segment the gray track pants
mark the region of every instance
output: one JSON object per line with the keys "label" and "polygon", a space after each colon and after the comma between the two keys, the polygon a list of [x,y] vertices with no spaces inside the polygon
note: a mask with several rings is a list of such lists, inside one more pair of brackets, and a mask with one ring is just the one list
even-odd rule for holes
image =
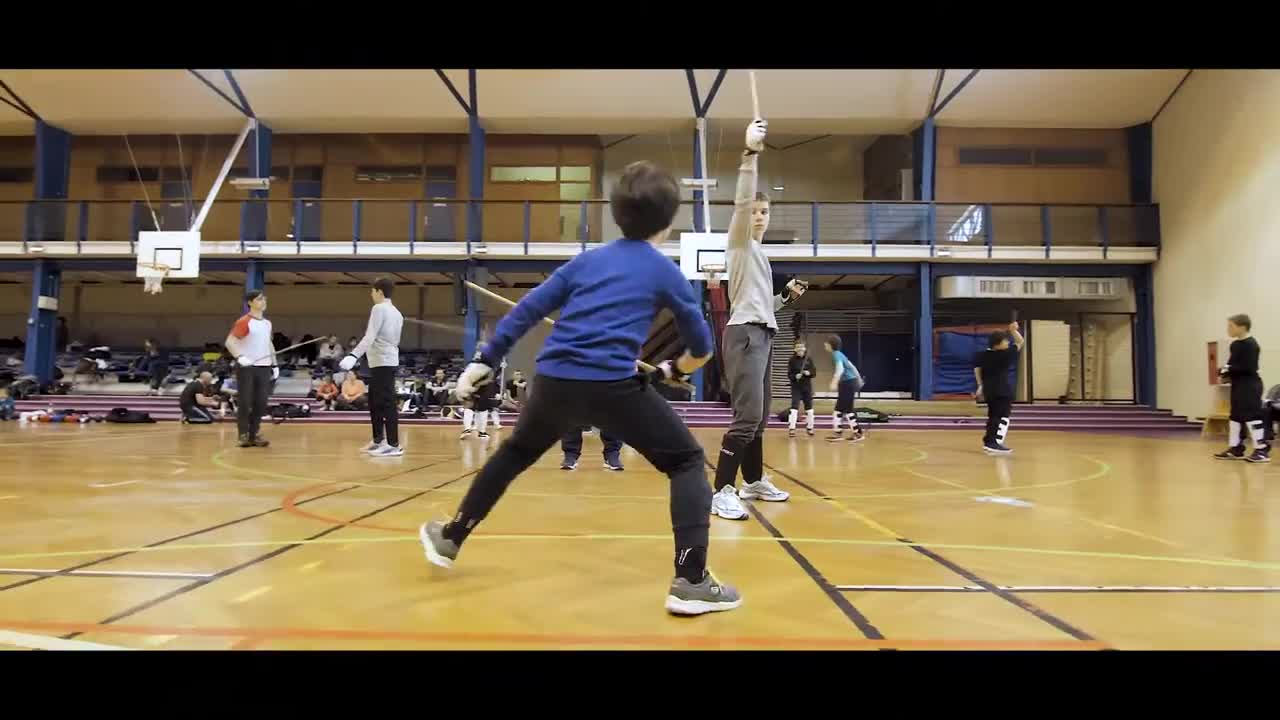
{"label": "gray track pants", "polygon": [[725,372],[733,410],[733,421],[724,438],[724,445],[738,451],[766,430],[771,400],[770,358],[774,331],[759,325],[729,325],[724,332],[724,356]]}

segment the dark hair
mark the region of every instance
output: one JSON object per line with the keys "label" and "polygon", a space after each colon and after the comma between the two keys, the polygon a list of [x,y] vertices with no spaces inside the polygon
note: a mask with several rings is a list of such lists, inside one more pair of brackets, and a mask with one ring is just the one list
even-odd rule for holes
{"label": "dark hair", "polygon": [[992,332],[989,336],[988,343],[988,348],[990,349],[994,348],[1002,342],[1010,338],[1006,331],[997,330]]}
{"label": "dark hair", "polygon": [[245,303],[249,303],[258,298],[265,295],[265,291],[262,289],[250,289],[245,292],[244,297]]}
{"label": "dark hair", "polygon": [[648,161],[629,163],[610,194],[610,205],[613,217],[627,239],[644,240],[671,226],[679,205],[679,189],[675,180],[669,173]]}
{"label": "dark hair", "polygon": [[382,276],[375,279],[372,286],[382,292],[385,298],[391,298],[395,287],[394,283],[389,277]]}
{"label": "dark hair", "polygon": [[769,203],[771,203],[771,199],[769,195],[764,192],[759,191],[755,193],[754,200]]}
{"label": "dark hair", "polygon": [[827,337],[825,341],[832,349],[834,352],[842,349],[842,339],[837,335],[834,334]]}
{"label": "dark hair", "polygon": [[1236,314],[1228,318],[1228,321],[1238,326],[1245,328],[1246,331],[1251,330],[1251,318],[1246,314]]}

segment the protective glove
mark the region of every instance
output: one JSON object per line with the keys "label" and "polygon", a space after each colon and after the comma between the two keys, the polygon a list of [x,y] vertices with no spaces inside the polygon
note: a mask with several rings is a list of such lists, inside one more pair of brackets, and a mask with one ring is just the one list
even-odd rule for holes
{"label": "protective glove", "polygon": [[272,366],[272,381],[278,380],[280,373],[279,366]]}
{"label": "protective glove", "polygon": [[352,370],[358,362],[358,360],[354,355],[348,354],[340,361],[339,366],[341,370],[346,371]]}
{"label": "protective glove", "polygon": [[481,387],[491,384],[495,378],[493,367],[482,360],[478,359],[468,364],[458,379],[455,394],[459,400],[468,401]]}
{"label": "protective glove", "polygon": [[242,355],[237,358],[237,363],[242,367],[249,367],[254,361],[246,355]]}
{"label": "protective glove", "polygon": [[691,375],[680,372],[673,361],[668,360],[660,363],[647,376],[650,382],[656,384],[661,383],[680,388],[688,389],[691,385],[689,381]]}
{"label": "protective glove", "polygon": [[767,133],[767,121],[763,120],[755,120],[749,124],[746,131],[745,144],[748,150],[755,153],[761,152],[764,148],[764,144]]}

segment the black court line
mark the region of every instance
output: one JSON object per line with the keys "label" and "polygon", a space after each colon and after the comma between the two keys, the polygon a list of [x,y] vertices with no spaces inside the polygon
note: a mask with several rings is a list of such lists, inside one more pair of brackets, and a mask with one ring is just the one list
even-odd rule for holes
{"label": "black court line", "polygon": [[[1021,609],[1074,638],[1083,641],[1097,641],[1095,637],[1047,611],[1016,595],[992,583],[934,551],[915,543],[907,538],[896,536],[897,541],[980,587],[984,590]],[[829,496],[786,472],[766,463],[766,467],[802,487],[814,495],[825,500],[831,500]]]}
{"label": "black court line", "polygon": [[[271,559],[323,537],[427,494],[478,473],[480,469],[476,469],[435,486],[430,487],[350,520],[346,524],[332,526],[301,541],[288,544],[242,563],[218,572],[210,577],[193,582],[115,614],[97,623],[99,625],[106,625],[131,616],[235,573],[244,569]],[[62,639],[74,639],[84,632],[74,632],[62,636]]]}
{"label": "black court line", "polygon": [[87,578],[118,579],[122,578],[133,579],[184,580],[196,579],[213,573],[185,573],[122,571],[85,571],[63,570],[11,569],[0,569],[0,575],[39,576],[43,577],[62,576]]}
{"label": "black court line", "polygon": [[[60,570],[53,574],[30,578],[0,587],[0,592],[21,587],[55,577],[67,577],[72,572],[137,553],[139,550],[128,550],[89,561]],[[161,546],[259,518],[277,512],[281,512],[283,508],[278,506],[271,509],[165,539],[141,546],[144,549]],[[381,482],[441,464],[462,459],[458,457],[440,460],[407,470],[398,471],[370,482]],[[363,486],[351,486],[313,497],[294,504],[299,506],[353,490]]]}
{"label": "black court line", "polygon": [[[877,640],[885,639],[883,634],[831,583],[821,573],[777,528],[754,507],[749,503],[743,502],[750,514],[763,526],[785,551],[859,630],[866,639]],[[707,465],[711,467],[713,475],[716,469],[708,460]]]}

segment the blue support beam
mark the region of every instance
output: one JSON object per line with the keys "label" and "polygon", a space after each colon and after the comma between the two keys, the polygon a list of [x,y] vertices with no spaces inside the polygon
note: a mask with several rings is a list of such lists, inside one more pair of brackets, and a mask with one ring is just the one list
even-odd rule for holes
{"label": "blue support beam", "polygon": [[41,386],[52,381],[57,353],[56,340],[56,331],[61,280],[61,270],[56,263],[45,259],[36,260],[33,270],[32,292],[24,359],[25,372],[35,376]]}
{"label": "blue support beam", "polygon": [[933,287],[932,278],[932,266],[928,263],[920,263],[918,268],[919,276],[919,293],[916,329],[917,333],[916,350],[918,374],[916,400],[931,400],[933,393],[933,337],[932,304]]}
{"label": "blue support beam", "polygon": [[1126,128],[1126,135],[1128,150],[1130,187],[1130,202],[1136,204],[1148,204],[1152,202],[1153,192],[1153,126],[1151,122]]}
{"label": "blue support beam", "polygon": [[[704,214],[703,201],[705,190],[700,187],[695,187],[693,194],[693,226],[694,232],[702,233],[707,231],[707,219]],[[699,131],[695,128],[693,138],[693,176],[695,180],[703,180],[702,171],[702,157]],[[690,75],[692,84],[692,75]]]}
{"label": "blue support beam", "polygon": [[467,230],[466,235],[469,255],[473,245],[483,242],[482,205],[486,176],[486,147],[485,132],[480,123],[478,113],[477,82],[476,69],[468,70],[469,100],[469,194]]}
{"label": "blue support beam", "polygon": [[[699,368],[690,376],[690,381],[694,388],[693,394],[690,400],[697,401],[701,401],[705,399],[705,377],[704,368]],[[701,280],[692,280],[691,283],[695,296],[699,301],[700,306],[706,297],[706,282]]]}
{"label": "blue support beam", "polygon": [[1137,315],[1135,319],[1137,345],[1134,350],[1137,368],[1136,391],[1138,404],[1156,407],[1158,402],[1157,385],[1156,346],[1154,298],[1154,281],[1153,266],[1148,264],[1141,267],[1134,277],[1134,286]]}
{"label": "blue support beam", "polygon": [[[466,287],[467,305],[464,326],[463,348],[464,358],[469,361],[473,357],[477,346],[483,340],[483,301],[480,295],[476,294],[471,288]],[[473,265],[466,270],[464,277],[474,283],[483,287],[487,287],[489,273],[483,266]]]}
{"label": "blue support beam", "polygon": [[933,118],[927,118],[919,131],[920,136],[919,157],[918,163],[920,168],[917,181],[919,189],[918,200],[933,202],[934,198],[934,177],[936,169],[936,127]]}
{"label": "blue support beam", "polygon": [[226,78],[237,98],[243,110],[248,116],[257,118],[245,95],[242,91],[232,72],[228,69],[224,69],[224,73]]}
{"label": "blue support beam", "polygon": [[188,72],[213,91],[224,100],[238,111],[247,117],[253,117],[251,110],[240,104],[229,96],[223,91],[194,69],[188,69]]}
{"label": "blue support beam", "polygon": [[[267,220],[268,216],[267,203],[269,192],[264,190],[251,190],[249,194],[249,200],[241,204],[241,242],[264,242],[267,238]],[[270,178],[272,163],[272,132],[270,128],[259,122],[250,133],[247,139],[248,147],[248,173],[251,178]]]}

